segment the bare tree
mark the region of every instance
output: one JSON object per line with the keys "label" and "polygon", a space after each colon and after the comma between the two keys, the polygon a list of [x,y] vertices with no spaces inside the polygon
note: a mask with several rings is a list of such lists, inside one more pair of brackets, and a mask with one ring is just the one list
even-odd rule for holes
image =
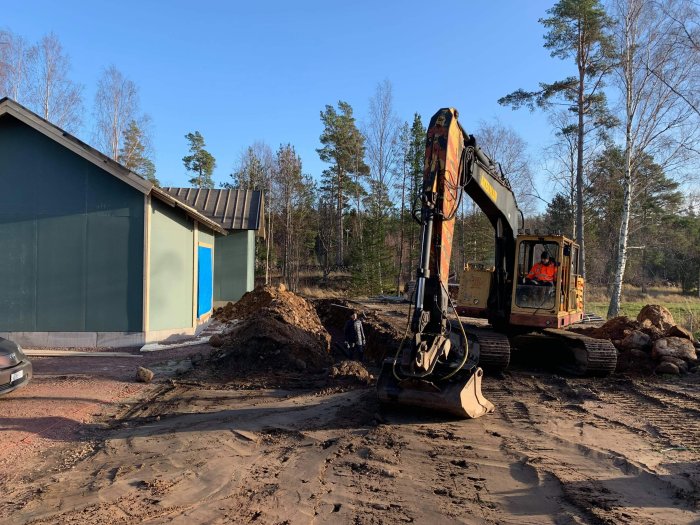
{"label": "bare tree", "polygon": [[28,79],[28,69],[29,53],[30,47],[24,38],[9,31],[4,30],[0,30],[0,97],[7,96],[20,103],[26,103]]}
{"label": "bare tree", "polygon": [[675,21],[650,0],[615,0],[616,22],[615,39],[619,61],[616,84],[622,96],[622,121],[624,128],[624,156],[623,177],[624,195],[613,285],[607,317],[618,316],[623,279],[628,256],[629,223],[635,192],[643,191],[645,182],[635,177],[639,164],[645,156],[651,156],[657,164],[668,170],[686,161],[698,137],[698,129],[693,110],[678,94],[685,91],[698,66],[697,53],[683,53],[683,47],[679,45],[679,34],[674,29]]}
{"label": "bare tree", "polygon": [[118,163],[122,146],[123,134],[131,121],[141,122],[144,118],[139,115],[139,100],[138,89],[135,83],[124,76],[115,66],[111,65],[104,70],[99,80],[94,103],[93,115],[95,124],[95,139],[99,149]]}
{"label": "bare tree", "polygon": [[28,53],[28,93],[27,100],[31,109],[56,125],[70,132],[74,132],[80,127],[82,120],[82,87],[69,79],[70,63],[69,57],[64,53],[63,47],[55,33],[49,33],[43,37],[37,45],[32,47]]}
{"label": "bare tree", "polygon": [[479,122],[476,132],[478,143],[487,155],[500,165],[502,171],[509,181],[518,200],[518,204],[525,214],[529,214],[535,211],[538,197],[533,181],[531,166],[532,162],[527,153],[527,143],[514,129],[505,125],[497,119],[489,122],[483,120]]}
{"label": "bare tree", "polygon": [[393,105],[393,92],[392,85],[387,79],[377,85],[374,96],[369,100],[369,120],[364,129],[367,159],[370,170],[370,207],[374,213],[383,216],[392,205],[389,192],[393,185],[393,180],[396,176],[401,154],[399,136],[401,123],[395,113]]}
{"label": "bare tree", "polygon": [[221,185],[226,188],[239,188],[264,190],[265,210],[267,214],[265,238],[265,284],[270,284],[270,260],[272,245],[272,230],[273,226],[272,213],[272,176],[275,163],[273,153],[269,145],[262,141],[256,141],[241,152],[238,164],[231,175],[232,181]]}
{"label": "bare tree", "polygon": [[[654,3],[669,22],[668,29],[674,33],[677,45],[682,55],[686,56],[700,54],[700,9],[697,0],[659,0]],[[683,86],[677,86],[672,82],[666,82],[666,71],[651,64],[648,64],[651,73],[655,76],[688,105],[696,114],[700,115],[700,71],[695,70],[692,81]]]}

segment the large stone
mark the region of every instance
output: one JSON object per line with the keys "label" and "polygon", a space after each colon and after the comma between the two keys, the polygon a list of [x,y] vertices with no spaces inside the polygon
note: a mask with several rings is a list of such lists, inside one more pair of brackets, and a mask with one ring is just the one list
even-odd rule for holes
{"label": "large stone", "polygon": [[138,382],[149,383],[153,380],[154,374],[151,370],[143,367],[139,367],[136,374],[136,379]]}
{"label": "large stone", "polygon": [[634,348],[628,351],[624,351],[618,354],[617,366],[616,371],[619,372],[631,372],[645,374],[649,374],[653,371],[656,364],[649,353],[639,349]]}
{"label": "large stone", "polygon": [[683,327],[678,325],[674,325],[666,331],[666,337],[679,337],[687,339],[691,341],[695,341],[693,334],[688,330]]}
{"label": "large stone", "polygon": [[657,340],[654,344],[652,350],[652,356],[656,359],[661,359],[665,356],[680,358],[690,363],[695,363],[697,360],[697,353],[692,342],[687,339],[676,337],[667,337]]}
{"label": "large stone", "polygon": [[651,340],[650,336],[638,330],[634,330],[628,335],[620,342],[620,348],[624,350],[641,349],[647,348],[651,345]]}
{"label": "large stone", "polygon": [[681,373],[686,373],[688,370],[688,363],[684,360],[680,358],[669,356],[665,356],[661,358],[661,363],[668,362],[672,363],[678,367]]}
{"label": "large stone", "polygon": [[676,324],[670,311],[661,305],[647,305],[638,313],[637,320],[643,328],[655,327],[664,332]]}
{"label": "large stone", "polygon": [[222,336],[219,334],[213,334],[209,339],[209,344],[214,347],[220,347],[224,344],[224,340]]}
{"label": "large stone", "polygon": [[656,368],[654,373],[659,374],[680,375],[680,371],[678,367],[674,364],[670,362],[662,362]]}

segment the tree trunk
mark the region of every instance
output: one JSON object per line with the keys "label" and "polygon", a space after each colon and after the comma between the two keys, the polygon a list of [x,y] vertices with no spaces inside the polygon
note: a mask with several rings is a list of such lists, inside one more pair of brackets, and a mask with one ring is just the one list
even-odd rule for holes
{"label": "tree trunk", "polygon": [[344,242],[343,221],[343,204],[342,181],[342,175],[340,167],[338,167],[337,186],[337,219],[336,217],[337,225],[336,238],[337,243],[336,254],[336,266],[343,266],[344,257],[343,242]]}
{"label": "tree trunk", "polygon": [[622,287],[627,258],[627,248],[632,190],[631,167],[629,164],[630,153],[626,153],[625,179],[624,198],[621,222],[618,243],[617,262],[609,306],[607,314],[608,319],[619,315]]}
{"label": "tree trunk", "polygon": [[269,266],[270,266],[270,252],[272,232],[272,221],[270,197],[271,191],[270,185],[268,183],[268,191],[267,195],[268,197],[267,201],[268,201],[267,207],[268,211],[267,235],[266,242],[266,249],[265,272],[265,284],[268,285],[270,284]]}
{"label": "tree trunk", "polygon": [[632,176],[632,159],[634,144],[632,133],[633,120],[634,116],[632,94],[633,81],[631,48],[627,45],[627,52],[624,58],[623,66],[625,85],[626,118],[625,127],[625,139],[624,196],[618,242],[618,248],[615,272],[610,302],[607,314],[608,319],[619,315],[622,287],[627,259],[627,248],[632,198],[633,181]]}
{"label": "tree trunk", "polygon": [[582,276],[585,281],[586,275],[585,245],[584,226],[583,191],[583,164],[584,130],[584,90],[585,70],[579,67],[580,74],[579,79],[578,106],[578,126],[577,149],[576,184],[576,240],[580,247],[579,256],[579,268]]}
{"label": "tree trunk", "polygon": [[405,200],[406,172],[405,161],[404,163],[404,170],[402,184],[401,210],[400,215],[400,234],[398,254],[398,261],[399,265],[396,284],[396,295],[400,295],[400,289],[403,267],[404,230]]}

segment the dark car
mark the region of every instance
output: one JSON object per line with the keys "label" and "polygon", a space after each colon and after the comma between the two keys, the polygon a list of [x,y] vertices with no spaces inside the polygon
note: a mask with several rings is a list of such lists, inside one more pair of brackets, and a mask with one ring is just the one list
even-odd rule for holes
{"label": "dark car", "polygon": [[0,337],[0,394],[4,394],[26,385],[32,377],[32,365],[18,344],[12,341]]}

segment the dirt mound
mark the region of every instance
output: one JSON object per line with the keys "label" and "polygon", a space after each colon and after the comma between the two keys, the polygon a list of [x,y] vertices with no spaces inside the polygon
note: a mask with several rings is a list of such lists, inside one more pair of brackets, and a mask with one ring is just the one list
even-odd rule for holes
{"label": "dirt mound", "polygon": [[217,318],[230,323],[228,328],[214,341],[220,348],[213,358],[220,376],[227,371],[233,374],[249,371],[305,371],[316,372],[330,366],[330,336],[323,326],[314,308],[304,299],[282,287],[261,286],[244,295],[238,303],[228,305],[215,313]]}
{"label": "dirt mound", "polygon": [[316,333],[324,333],[325,331],[315,309],[308,301],[292,292],[288,291],[284,285],[276,286],[266,286],[262,285],[243,295],[239,301],[234,304],[229,302],[225,307],[215,310],[214,317],[223,322],[231,321],[235,319],[242,320],[254,316],[259,317],[263,314],[271,313],[283,322],[295,325],[303,329]]}
{"label": "dirt mound", "polygon": [[375,379],[362,364],[356,361],[346,360],[334,365],[331,369],[331,376],[335,379],[348,379],[358,381],[367,384],[369,384]]}
{"label": "dirt mound", "polygon": [[359,305],[343,299],[320,299],[313,302],[323,324],[332,331],[335,338],[344,341],[343,331],[345,324],[353,313],[357,313],[363,324],[366,340],[366,345],[364,357],[368,362],[380,363],[386,356],[393,355],[399,347],[403,334],[398,332],[392,325],[373,312],[363,311]]}

